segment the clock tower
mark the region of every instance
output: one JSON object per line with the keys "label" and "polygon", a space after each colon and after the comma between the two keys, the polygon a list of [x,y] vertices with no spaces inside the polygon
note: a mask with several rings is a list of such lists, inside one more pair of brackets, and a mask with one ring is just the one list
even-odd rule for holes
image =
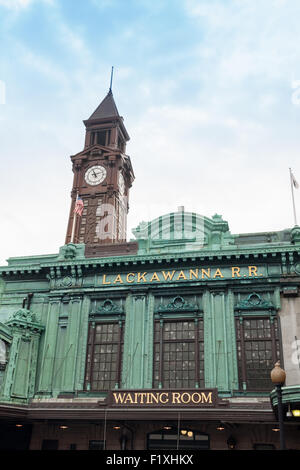
{"label": "clock tower", "polygon": [[[119,114],[110,88],[107,95],[89,118],[83,122],[86,128],[86,132],[84,149],[76,155],[71,156],[74,176],[71,194],[71,206],[65,243],[83,243],[87,245],[95,245],[112,244],[126,242],[126,231],[129,189],[134,179],[134,175],[130,159],[126,153],[126,143],[129,137],[122,118]],[[83,201],[83,210],[81,215],[74,213],[77,196]]]}

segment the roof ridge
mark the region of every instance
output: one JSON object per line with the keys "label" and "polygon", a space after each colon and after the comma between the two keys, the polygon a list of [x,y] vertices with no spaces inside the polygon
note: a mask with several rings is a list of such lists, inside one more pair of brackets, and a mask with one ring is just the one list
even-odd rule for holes
{"label": "roof ridge", "polygon": [[104,98],[96,109],[89,118],[88,120],[105,119],[103,118],[114,117],[120,117],[117,107],[114,100],[112,91],[110,89],[105,98]]}

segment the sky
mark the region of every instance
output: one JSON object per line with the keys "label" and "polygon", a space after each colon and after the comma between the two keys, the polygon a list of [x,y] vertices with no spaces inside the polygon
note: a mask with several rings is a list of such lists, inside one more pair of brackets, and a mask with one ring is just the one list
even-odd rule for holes
{"label": "sky", "polygon": [[[83,150],[85,131],[83,121],[89,117],[108,92],[112,65],[114,69],[113,95],[130,137],[126,153],[131,157],[135,178],[130,194],[128,222],[128,240],[134,239],[131,230],[142,221],[148,221],[184,206],[185,210],[209,217],[220,213],[233,234],[282,230],[294,226],[289,167],[300,184],[300,0],[47,0],[0,0],[0,266],[10,257],[56,253],[64,243],[71,200],[70,195],[73,177],[70,156]],[[294,191],[297,216],[300,221],[300,188]]]}

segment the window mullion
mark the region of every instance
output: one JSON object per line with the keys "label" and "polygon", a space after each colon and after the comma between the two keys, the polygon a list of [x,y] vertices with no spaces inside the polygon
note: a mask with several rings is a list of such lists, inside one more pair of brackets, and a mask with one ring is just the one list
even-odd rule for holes
{"label": "window mullion", "polygon": [[244,332],[243,317],[240,317],[239,321],[240,335],[241,355],[241,361],[242,381],[242,386],[243,390],[246,390],[247,386],[247,382],[246,365],[245,345]]}
{"label": "window mullion", "polygon": [[91,330],[92,328],[90,351],[90,368],[89,381],[88,385],[92,390],[93,388],[93,373],[94,355],[94,344],[95,340],[96,328],[94,321],[90,326]]}
{"label": "window mullion", "polygon": [[160,321],[160,335],[159,342],[160,346],[159,353],[159,388],[162,388],[163,386],[164,379],[163,374],[163,334],[164,322],[162,318]]}
{"label": "window mullion", "polygon": [[274,317],[270,317],[270,328],[271,332],[272,350],[272,359],[274,365],[278,359],[277,356],[276,340],[275,336]]}
{"label": "window mullion", "polygon": [[195,377],[196,381],[195,385],[198,389],[200,382],[200,374],[199,349],[199,334],[198,327],[199,323],[198,322],[198,318],[195,318],[194,320],[195,338],[194,342],[195,354],[195,369],[196,369],[195,373]]}
{"label": "window mullion", "polygon": [[122,320],[120,320],[119,325],[118,340],[117,359],[116,383],[117,387],[120,387],[121,377],[121,366],[122,346],[122,338],[123,324]]}

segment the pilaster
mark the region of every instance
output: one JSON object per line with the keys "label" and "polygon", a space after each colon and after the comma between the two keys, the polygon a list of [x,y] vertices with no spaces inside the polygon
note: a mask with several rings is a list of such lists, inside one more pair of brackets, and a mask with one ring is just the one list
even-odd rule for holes
{"label": "pilaster", "polygon": [[75,390],[83,390],[84,386],[84,378],[86,362],[87,347],[88,333],[88,321],[91,301],[89,296],[84,296],[82,301],[80,321],[79,327],[78,350],[78,356],[77,365],[75,373]]}
{"label": "pilaster", "polygon": [[145,293],[133,293],[128,296],[125,303],[126,317],[124,344],[122,384],[122,388],[150,388],[152,385],[152,360],[153,354],[152,350],[153,338],[153,323],[154,301],[153,296],[149,296]]}
{"label": "pilaster", "polygon": [[45,331],[45,338],[41,358],[42,363],[40,373],[38,393],[47,394],[52,395],[52,384],[55,358],[57,337],[58,325],[58,321],[61,302],[61,296],[57,296],[55,297],[51,297],[49,301],[47,320]]}
{"label": "pilaster", "polygon": [[73,392],[75,385],[75,380],[77,361],[78,342],[79,332],[80,316],[82,300],[82,296],[77,295],[71,297],[69,308],[69,313],[67,331],[65,347],[65,358],[64,362],[63,371],[62,392]]}
{"label": "pilaster", "polygon": [[222,291],[216,291],[214,292],[206,292],[203,297],[204,311],[204,329],[205,339],[204,343],[205,371],[205,384],[207,388],[212,388],[217,387],[220,391],[229,392],[238,388],[238,377],[235,338],[235,334],[233,304],[233,296],[231,292],[227,294]]}

